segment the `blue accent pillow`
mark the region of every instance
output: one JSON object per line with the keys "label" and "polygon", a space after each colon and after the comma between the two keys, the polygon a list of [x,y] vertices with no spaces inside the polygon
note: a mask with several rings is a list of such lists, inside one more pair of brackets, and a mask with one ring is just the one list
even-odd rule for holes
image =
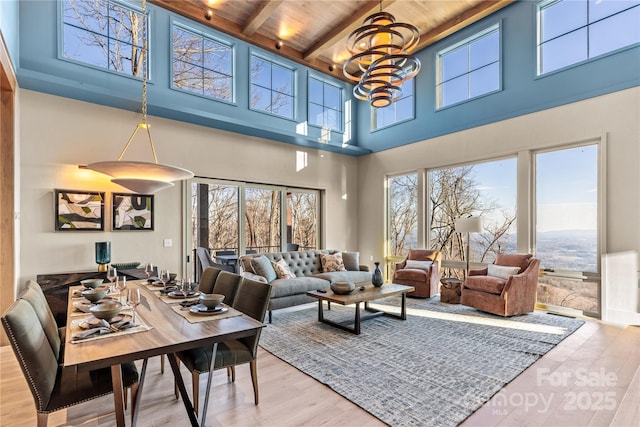
{"label": "blue accent pillow", "polygon": [[267,281],[267,283],[270,283],[278,277],[270,261],[266,256],[262,255],[261,256],[252,258],[250,261],[254,273],[265,278]]}

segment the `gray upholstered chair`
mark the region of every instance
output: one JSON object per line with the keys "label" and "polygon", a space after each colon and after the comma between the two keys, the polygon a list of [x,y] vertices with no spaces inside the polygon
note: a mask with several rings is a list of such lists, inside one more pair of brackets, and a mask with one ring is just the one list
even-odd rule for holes
{"label": "gray upholstered chair", "polygon": [[197,259],[196,266],[196,280],[199,281],[201,280],[204,270],[209,267],[214,267],[220,270],[226,270],[224,271],[234,272],[233,266],[226,265],[217,263],[212,260],[209,250],[200,246],[195,249]]}
{"label": "gray upholstered chair", "polygon": [[[261,329],[258,329],[256,334],[248,337],[223,342],[218,344],[214,366],[215,370],[226,368],[232,382],[236,380],[234,366],[249,363],[254,392],[254,401],[257,406],[259,402],[256,358]],[[257,320],[263,321],[266,313],[270,298],[271,286],[267,284],[243,277],[234,300],[232,307]],[[212,353],[212,347],[202,347],[177,353],[178,360],[182,362],[192,374],[193,396],[194,409],[198,412],[199,402],[199,375],[209,371]]]}
{"label": "gray upholstered chair", "polygon": [[299,245],[294,243],[287,243],[286,247],[286,251],[289,252],[294,251],[298,251],[299,249]]}
{"label": "gray upholstered chair", "polygon": [[[37,426],[42,427],[47,425],[49,413],[108,394],[113,392],[110,367],[87,372],[79,372],[74,368],[66,368],[59,363],[61,357],[59,335],[57,339],[53,332],[58,327],[42,324],[40,319],[48,316],[39,316],[31,305],[35,294],[30,288],[26,299],[20,298],[11,305],[1,318],[4,329],[33,396],[37,413]],[[138,386],[138,373],[134,363],[122,364],[123,386],[132,388],[132,416],[134,412]]]}
{"label": "gray upholstered chair", "polygon": [[210,267],[205,269],[200,280],[198,289],[200,292],[208,294],[213,293],[221,294],[225,296],[224,303],[230,306],[232,306],[239,286],[242,279],[242,276],[219,269],[215,267]]}

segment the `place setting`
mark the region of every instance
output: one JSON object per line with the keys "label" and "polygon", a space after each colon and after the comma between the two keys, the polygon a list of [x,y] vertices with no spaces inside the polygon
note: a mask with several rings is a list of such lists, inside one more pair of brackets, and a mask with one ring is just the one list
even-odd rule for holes
{"label": "place setting", "polygon": [[208,294],[200,293],[197,300],[186,300],[172,306],[175,311],[187,319],[190,323],[215,319],[219,319],[238,316],[242,314],[240,311],[234,309],[223,303],[224,295],[220,294]]}
{"label": "place setting", "polygon": [[[151,329],[140,318],[136,316],[136,308],[141,302],[140,290],[136,288],[134,289],[129,289],[126,296],[126,306],[119,302],[113,300],[103,301],[93,305],[89,310],[91,317],[87,317],[82,319],[72,320],[71,327],[72,335],[71,342],[74,343],[111,336],[144,331]],[[132,314],[122,312],[127,307],[131,307]]]}

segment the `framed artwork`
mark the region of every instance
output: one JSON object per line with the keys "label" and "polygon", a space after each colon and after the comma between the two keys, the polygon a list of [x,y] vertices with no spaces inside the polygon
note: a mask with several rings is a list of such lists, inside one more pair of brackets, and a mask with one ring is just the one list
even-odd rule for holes
{"label": "framed artwork", "polygon": [[105,192],[97,192],[54,189],[55,201],[55,231],[104,231],[104,208]]}
{"label": "framed artwork", "polygon": [[116,231],[133,230],[154,230],[154,222],[154,195],[129,194],[123,193],[112,193],[112,230]]}

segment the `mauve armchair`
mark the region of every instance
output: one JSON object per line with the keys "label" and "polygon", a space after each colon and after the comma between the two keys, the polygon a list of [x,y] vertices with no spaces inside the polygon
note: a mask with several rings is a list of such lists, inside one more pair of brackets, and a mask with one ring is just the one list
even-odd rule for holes
{"label": "mauve armchair", "polygon": [[415,249],[411,249],[405,260],[400,263],[396,263],[394,272],[393,283],[406,285],[415,287],[415,291],[407,294],[408,296],[424,298],[431,298],[439,293],[441,254],[438,250]]}
{"label": "mauve armchair", "polygon": [[529,254],[498,254],[494,264],[484,269],[469,270],[468,276],[462,286],[461,304],[469,306],[487,312],[502,316],[509,316],[533,312],[535,307],[540,261]]}

